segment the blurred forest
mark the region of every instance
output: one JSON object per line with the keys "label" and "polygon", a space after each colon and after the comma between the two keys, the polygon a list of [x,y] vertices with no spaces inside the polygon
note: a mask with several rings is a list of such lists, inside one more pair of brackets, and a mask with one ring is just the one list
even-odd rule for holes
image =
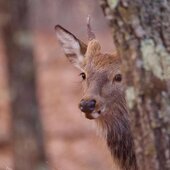
{"label": "blurred forest", "polygon": [[71,65],[67,61],[55,35],[54,28],[55,24],[60,24],[74,34],[83,41],[87,43],[86,26],[86,17],[91,14],[92,20],[92,26],[98,40],[100,41],[103,51],[112,52],[115,46],[123,57],[124,71],[126,76],[127,92],[127,99],[130,110],[132,128],[135,141],[137,159],[140,170],[170,170],[170,75],[170,57],[169,53],[170,27],[169,10],[170,2],[166,1],[149,1],[135,0],[133,4],[130,0],[115,1],[105,0],[88,0],[84,1],[72,0],[17,0],[13,1],[5,0],[1,0],[0,3],[0,170],[47,170],[112,170],[112,161],[108,150],[102,138],[96,135],[96,127],[93,122],[86,119],[80,112],[77,106],[81,96],[81,81],[78,76],[79,72]]}
{"label": "blurred forest", "polygon": [[28,170],[32,169],[71,170],[95,170],[111,169],[112,163],[109,155],[102,139],[98,140],[95,129],[92,122],[85,119],[77,107],[81,94],[81,81],[78,76],[79,72],[67,62],[57,41],[54,30],[55,24],[60,24],[74,33],[84,41],[87,42],[86,27],[86,17],[90,14],[93,19],[93,27],[105,51],[112,51],[113,48],[111,35],[99,5],[97,1],[57,0],[42,0],[31,1],[29,0],[18,0],[13,2],[4,0],[0,2],[0,99],[0,170]]}

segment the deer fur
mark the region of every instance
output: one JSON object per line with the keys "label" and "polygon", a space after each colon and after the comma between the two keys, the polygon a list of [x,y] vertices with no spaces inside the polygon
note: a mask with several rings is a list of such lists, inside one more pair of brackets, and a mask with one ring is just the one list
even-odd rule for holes
{"label": "deer fur", "polygon": [[109,148],[114,161],[117,165],[117,169],[124,170],[137,170],[135,153],[134,152],[134,146],[128,116],[128,110],[126,104],[124,90],[125,92],[121,68],[121,57],[115,52],[112,54],[105,54],[101,53],[101,47],[99,43],[95,38],[95,36],[91,29],[90,24],[90,20],[89,18],[87,23],[88,33],[88,37],[89,41],[87,45],[74,36],[74,35],[59,25],[55,27],[57,37],[63,48],[66,55],[70,62],[82,72],[83,72],[83,81],[84,93],[83,100],[95,99],[96,100],[94,111],[85,113],[85,116],[90,119],[94,119],[100,127],[106,132],[105,136],[108,147]]}

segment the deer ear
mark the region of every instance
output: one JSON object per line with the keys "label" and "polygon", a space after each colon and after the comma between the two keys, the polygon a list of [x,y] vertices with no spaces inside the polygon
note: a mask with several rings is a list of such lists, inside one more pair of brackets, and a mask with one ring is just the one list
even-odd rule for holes
{"label": "deer ear", "polygon": [[74,35],[59,25],[56,25],[55,28],[58,39],[62,46],[64,50],[65,54],[71,63],[76,67],[80,69],[82,69],[82,66],[84,58],[85,52],[86,54],[87,45],[85,44],[74,36]]}

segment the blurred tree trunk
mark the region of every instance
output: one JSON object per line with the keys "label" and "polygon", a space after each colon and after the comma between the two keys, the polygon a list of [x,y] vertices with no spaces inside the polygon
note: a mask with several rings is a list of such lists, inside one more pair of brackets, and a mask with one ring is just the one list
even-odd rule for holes
{"label": "blurred tree trunk", "polygon": [[1,14],[1,30],[3,34],[3,38],[6,49],[7,60],[9,75],[9,81],[11,100],[12,124],[13,141],[14,153],[14,170],[46,170],[47,168],[45,161],[45,157],[43,145],[42,127],[41,126],[40,117],[37,104],[35,86],[35,70],[33,54],[32,47],[33,44],[30,30],[28,17],[29,11],[28,0],[17,0],[11,1],[7,0],[3,0],[1,3],[3,11]]}
{"label": "blurred tree trunk", "polygon": [[170,1],[164,0],[145,0],[147,1],[139,0],[100,0],[100,4],[106,17],[109,21],[109,23],[113,31],[113,38],[117,49],[123,59],[124,69],[127,88],[126,94],[127,98],[127,102],[129,106],[132,124],[132,129],[134,137],[139,170],[170,170]]}

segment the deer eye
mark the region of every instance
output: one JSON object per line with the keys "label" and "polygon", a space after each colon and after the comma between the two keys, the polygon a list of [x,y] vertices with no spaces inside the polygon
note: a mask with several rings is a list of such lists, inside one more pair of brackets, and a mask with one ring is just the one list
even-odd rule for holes
{"label": "deer eye", "polygon": [[120,82],[121,82],[122,78],[122,75],[120,74],[116,74],[114,78],[115,81]]}
{"label": "deer eye", "polygon": [[86,79],[86,75],[83,71],[81,74],[80,72],[80,75],[84,81]]}

